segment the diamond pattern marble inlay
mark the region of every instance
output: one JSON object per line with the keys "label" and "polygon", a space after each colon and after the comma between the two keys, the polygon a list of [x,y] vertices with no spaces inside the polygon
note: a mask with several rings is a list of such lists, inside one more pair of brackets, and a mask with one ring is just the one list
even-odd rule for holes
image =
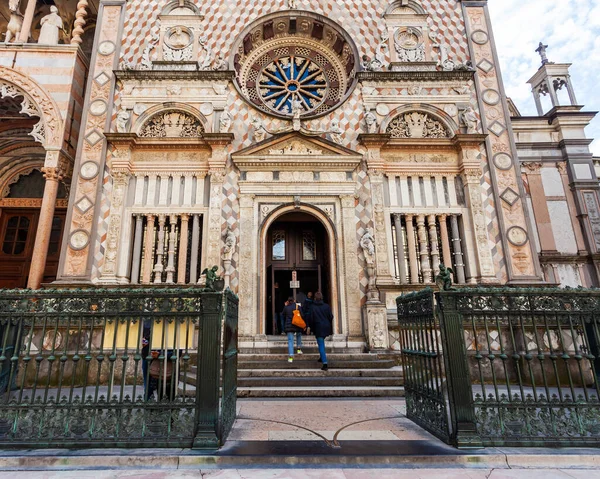
{"label": "diamond pattern marble inlay", "polygon": [[97,143],[102,139],[102,135],[96,131],[92,131],[91,133],[87,135],[86,139],[91,146],[93,146]]}
{"label": "diamond pattern marble inlay", "polygon": [[110,82],[110,78],[106,73],[102,72],[102,73],[95,77],[95,81],[101,86],[105,85],[109,80]]}
{"label": "diamond pattern marble inlay", "polygon": [[500,123],[500,122],[496,121],[489,127],[489,130],[497,136],[500,137],[504,132],[506,128]]}
{"label": "diamond pattern marble inlay", "polygon": [[502,199],[510,205],[514,205],[519,198],[519,196],[511,187],[505,189],[503,193],[500,195]]}
{"label": "diamond pattern marble inlay", "polygon": [[83,198],[76,203],[76,207],[83,213],[84,213],[90,209],[93,205],[93,204],[88,198],[84,196]]}
{"label": "diamond pattern marble inlay", "polygon": [[486,59],[484,59],[477,65],[479,69],[480,69],[486,73],[490,72],[494,67],[494,66],[491,62]]}

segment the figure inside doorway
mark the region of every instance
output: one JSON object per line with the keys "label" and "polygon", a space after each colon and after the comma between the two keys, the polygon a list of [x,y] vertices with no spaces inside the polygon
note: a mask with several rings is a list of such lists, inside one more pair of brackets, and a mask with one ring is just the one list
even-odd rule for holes
{"label": "figure inside doorway", "polygon": [[288,362],[292,363],[294,358],[294,335],[296,338],[297,354],[303,354],[302,347],[302,337],[303,329],[293,324],[294,311],[298,308],[296,301],[293,297],[289,297],[282,312],[285,320],[285,332],[287,333],[288,341]]}

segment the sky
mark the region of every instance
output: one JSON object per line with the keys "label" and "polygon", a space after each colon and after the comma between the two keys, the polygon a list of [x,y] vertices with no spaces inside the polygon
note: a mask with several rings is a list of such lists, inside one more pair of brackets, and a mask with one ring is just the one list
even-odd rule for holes
{"label": "sky", "polygon": [[[573,63],[570,72],[578,103],[585,106],[584,111],[600,111],[600,0],[488,0],[489,8],[506,91],[523,115],[537,115],[536,109],[530,87],[527,83],[541,65],[540,55],[535,51],[541,40],[548,45],[548,59],[556,63]],[[600,114],[586,130],[587,138],[598,138],[591,146],[594,156],[600,156]]]}

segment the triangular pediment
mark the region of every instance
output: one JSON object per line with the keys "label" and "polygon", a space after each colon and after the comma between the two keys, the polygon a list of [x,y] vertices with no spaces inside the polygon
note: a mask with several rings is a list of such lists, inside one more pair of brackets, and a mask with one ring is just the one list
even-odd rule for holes
{"label": "triangular pediment", "polygon": [[310,136],[295,132],[273,137],[232,154],[233,161],[241,170],[266,169],[278,168],[284,169],[308,170],[318,167],[322,170],[343,170],[354,169],[360,162],[362,158],[361,154],[320,137]]}

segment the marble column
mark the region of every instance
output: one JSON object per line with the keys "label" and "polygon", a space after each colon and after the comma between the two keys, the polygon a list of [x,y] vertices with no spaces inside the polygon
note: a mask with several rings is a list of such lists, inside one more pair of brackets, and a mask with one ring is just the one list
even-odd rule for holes
{"label": "marble column", "polygon": [[175,262],[175,252],[177,232],[177,215],[169,215],[170,226],[168,246],[168,255],[166,271],[166,283],[170,284],[174,284]]}
{"label": "marble column", "polygon": [[18,42],[23,43],[27,43],[30,36],[32,23],[36,8],[37,0],[29,0],[25,11],[22,25],[20,33],[18,38]]}
{"label": "marble column", "polygon": [[439,273],[439,249],[437,232],[436,219],[436,215],[429,215],[428,217],[429,235],[433,275],[434,280]]}
{"label": "marble column", "polygon": [[463,256],[460,235],[458,223],[457,215],[451,215],[451,220],[452,240],[454,252],[455,260],[454,260],[456,271],[456,279],[459,284],[463,284],[466,282]]}
{"label": "marble column", "polygon": [[165,229],[166,215],[160,213],[158,216],[159,223],[158,236],[156,251],[156,260],[155,265],[153,270],[154,274],[154,283],[158,284],[162,282],[162,274],[164,270],[163,261],[165,241]]}
{"label": "marble column", "polygon": [[[187,263],[187,258],[189,235],[189,214],[180,214],[181,221],[179,250],[177,284],[185,284],[186,277]],[[190,282],[192,282],[192,278],[190,278]]]}
{"label": "marble column", "polygon": [[424,283],[432,283],[432,273],[429,255],[429,248],[427,235],[427,231],[425,225],[425,215],[419,214],[417,217],[417,233],[419,244],[420,263]]}
{"label": "marble column", "polygon": [[62,178],[62,170],[58,167],[47,167],[42,169],[46,180],[34,246],[27,287],[30,289],[39,289],[43,280],[48,252],[58,190],[59,182]]}
{"label": "marble column", "polygon": [[143,238],[143,218],[144,218],[142,214],[135,214],[136,221],[135,228],[133,249],[132,266],[130,281],[131,284],[138,284],[140,279],[140,274],[141,258]]}
{"label": "marble column", "polygon": [[396,238],[397,252],[399,267],[399,275],[401,284],[407,284],[407,276],[405,256],[404,245],[404,241],[402,229],[401,224],[401,214],[393,214],[394,224],[395,229],[396,233]]}
{"label": "marble column", "polygon": [[406,228],[408,251],[409,256],[410,276],[410,280],[411,284],[419,284],[419,272],[418,268],[417,247],[415,239],[415,234],[413,221],[414,215],[405,215]]}
{"label": "marble column", "polygon": [[440,229],[440,234],[442,245],[442,252],[443,262],[446,267],[453,267],[450,245],[447,226],[447,215],[443,214],[439,215]]}
{"label": "marble column", "polygon": [[198,252],[199,248],[200,228],[200,214],[193,214],[192,231],[191,253],[190,260],[190,284],[197,283],[199,279],[198,270]]}
{"label": "marble column", "polygon": [[144,245],[144,266],[142,276],[142,284],[148,284],[151,282],[151,278],[153,266],[154,252],[155,228],[155,215],[149,214],[145,217],[147,218],[146,229],[146,233]]}

